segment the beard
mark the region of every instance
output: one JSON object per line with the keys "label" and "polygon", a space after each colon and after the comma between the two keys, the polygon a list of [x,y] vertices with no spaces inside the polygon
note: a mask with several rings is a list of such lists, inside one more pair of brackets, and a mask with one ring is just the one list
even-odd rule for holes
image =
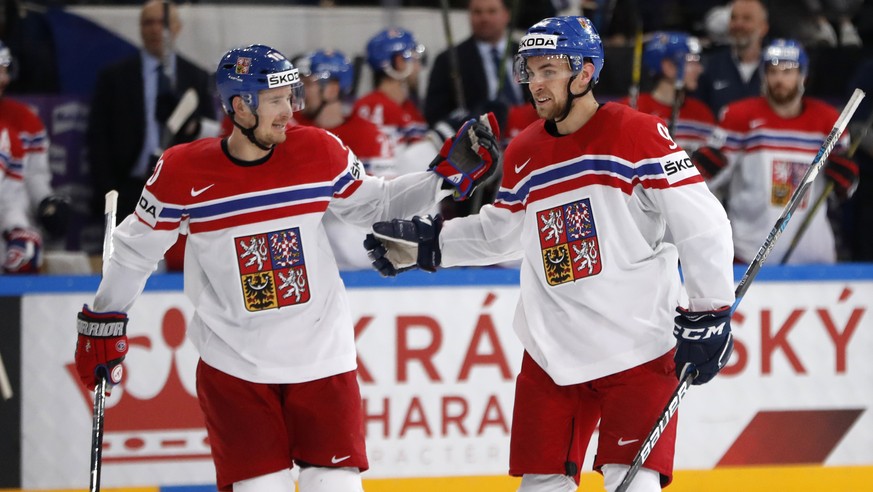
{"label": "beard", "polygon": [[774,87],[768,86],[767,90],[768,98],[775,103],[779,105],[790,103],[800,96],[800,86],[796,85],[792,88],[778,85]]}

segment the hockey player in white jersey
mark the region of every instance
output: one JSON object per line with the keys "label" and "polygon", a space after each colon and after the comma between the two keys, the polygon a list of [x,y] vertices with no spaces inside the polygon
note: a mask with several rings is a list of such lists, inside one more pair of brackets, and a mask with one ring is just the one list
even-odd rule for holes
{"label": "hockey player in white jersey", "polygon": [[[506,149],[502,182],[494,204],[484,206],[478,215],[445,221],[427,216],[377,223],[366,243],[377,269],[387,276],[412,266],[427,270],[458,265],[484,265],[522,256],[520,294],[513,325],[525,350],[515,392],[509,474],[522,477],[520,492],[575,492],[587,445],[599,420],[599,441],[593,468],[603,474],[607,491],[613,492],[677,384],[677,376],[695,372],[694,385],[708,382],[722,369],[731,352],[730,307],[734,301],[730,226],[724,211],[682,149],[672,139],[663,120],[615,103],[599,104],[592,92],[604,62],[601,39],[585,17],[548,18],[531,27],[521,41],[515,64],[517,81],[527,84],[540,119],[517,136]],[[655,492],[672,480],[676,420],[672,419],[629,490],[633,492]],[[684,306],[678,264],[681,259],[688,301]],[[664,242],[665,228],[671,228],[673,243]]]}
{"label": "hockey player in white jersey", "polygon": [[443,178],[456,174],[448,161],[439,160],[430,172],[410,174],[388,181],[366,175],[358,158],[337,137],[319,128],[288,125],[293,112],[303,107],[303,88],[297,69],[279,52],[262,44],[227,51],[214,72],[223,107],[236,126],[227,139],[208,138],[166,149],[142,192],[136,210],[119,225],[112,237],[114,249],[93,303],[79,314],[76,365],[83,384],[91,390],[101,376],[118,385],[123,376],[121,363],[127,351],[127,313],[166,250],[186,231],[185,290],[196,310],[187,333],[198,350],[197,393],[204,414],[219,490],[239,492],[294,492],[291,466],[300,465],[300,492],[361,492],[360,472],[367,469],[361,399],[357,381],[353,322],[343,285],[321,221],[327,210],[358,226],[400,215],[422,213],[451,192],[467,195],[490,173],[499,157],[497,139],[483,122],[472,122],[477,144],[464,133],[445,145],[475,150],[483,165],[466,180],[451,182]]}
{"label": "hockey player in white jersey", "polygon": [[[735,102],[726,106],[707,145],[692,154],[693,160],[714,191],[727,191],[727,209],[732,224],[735,253],[738,261],[748,263],[753,260],[762,242],[782,212],[838,117],[838,111],[823,101],[803,96],[805,79],[809,66],[809,60],[802,46],[794,40],[777,39],[767,46],[762,56],[764,95]],[[788,263],[834,263],[836,259],[835,238],[824,207],[811,220],[808,231],[801,239]],[[825,164],[824,177],[834,183],[838,196],[845,198],[851,195],[857,183],[859,170],[856,164],[845,156],[849,138],[847,133],[841,138]],[[785,236],[793,239],[811,208],[812,202],[825,186],[824,180],[817,180],[794,213],[794,218],[784,232]],[[776,258],[783,257],[791,241],[776,242],[771,254]]]}

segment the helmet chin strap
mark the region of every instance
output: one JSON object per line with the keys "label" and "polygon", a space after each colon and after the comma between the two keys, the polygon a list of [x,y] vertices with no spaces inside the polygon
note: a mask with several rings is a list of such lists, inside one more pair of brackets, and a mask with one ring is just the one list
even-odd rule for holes
{"label": "helmet chin strap", "polygon": [[256,111],[253,112],[255,118],[255,122],[254,126],[250,128],[246,128],[241,125],[236,121],[235,117],[235,113],[230,115],[232,123],[238,128],[240,129],[242,134],[246,136],[251,142],[261,150],[268,151],[272,149],[275,146],[273,145],[266,146],[259,142],[256,137],[254,133],[259,124],[259,118]]}
{"label": "helmet chin strap", "polygon": [[572,93],[571,86],[574,80],[577,78],[578,74],[577,74],[570,77],[567,84],[567,92],[568,98],[563,112],[560,117],[553,120],[556,123],[560,122],[566,119],[571,111],[573,103],[575,99],[583,97],[591,91],[594,85],[593,80],[589,82],[587,88],[580,94],[576,94]]}

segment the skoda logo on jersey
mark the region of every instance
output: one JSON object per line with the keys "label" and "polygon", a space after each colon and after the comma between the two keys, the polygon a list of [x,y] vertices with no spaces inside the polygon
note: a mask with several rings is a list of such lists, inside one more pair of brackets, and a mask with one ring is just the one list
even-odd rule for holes
{"label": "skoda logo on jersey", "polygon": [[557,49],[558,36],[550,34],[541,34],[535,33],[533,34],[528,34],[522,38],[519,44],[519,51],[522,51],[532,49]]}
{"label": "skoda logo on jersey", "polygon": [[268,88],[274,88],[293,84],[300,81],[298,70],[296,68],[277,73],[269,74],[267,78]]}

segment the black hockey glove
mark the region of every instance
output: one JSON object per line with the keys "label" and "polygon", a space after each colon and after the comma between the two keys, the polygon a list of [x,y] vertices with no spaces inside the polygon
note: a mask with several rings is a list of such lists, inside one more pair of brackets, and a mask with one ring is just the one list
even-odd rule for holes
{"label": "black hockey glove", "polygon": [[824,170],[827,179],[834,183],[834,190],[841,199],[846,199],[851,198],[858,185],[859,179],[859,169],[856,163],[844,155],[837,155],[831,154],[825,164]]}
{"label": "black hockey glove", "polygon": [[696,167],[705,180],[709,180],[723,170],[727,165],[727,159],[719,149],[714,147],[705,146],[699,148],[692,153],[690,157]]}
{"label": "black hockey glove", "polygon": [[733,341],[730,328],[731,308],[727,307],[715,311],[692,312],[680,307],[676,309],[679,315],[674,318],[674,335],[677,340],[676,351],[674,357],[677,376],[681,382],[688,373],[696,373],[692,382],[695,385],[701,385],[711,380],[727,364],[733,349]]}
{"label": "black hockey glove", "polygon": [[72,213],[71,202],[68,197],[61,195],[49,195],[42,200],[37,209],[37,218],[40,224],[51,237],[62,237],[66,234]]}
{"label": "black hockey glove", "polygon": [[416,267],[429,272],[435,272],[441,261],[441,254],[439,244],[439,235],[444,221],[439,214],[434,217],[426,216],[414,216],[412,220],[394,219],[390,221],[378,222],[373,225],[373,233],[366,236],[364,243],[373,266],[383,277],[393,277],[399,273]]}
{"label": "black hockey glove", "polygon": [[499,128],[492,112],[475,119],[471,119],[464,123],[455,136],[446,140],[439,153],[430,164],[429,169],[444,178],[447,184],[455,188],[454,199],[458,201],[466,200],[478,186],[489,179],[497,170],[501,155],[499,143]]}

